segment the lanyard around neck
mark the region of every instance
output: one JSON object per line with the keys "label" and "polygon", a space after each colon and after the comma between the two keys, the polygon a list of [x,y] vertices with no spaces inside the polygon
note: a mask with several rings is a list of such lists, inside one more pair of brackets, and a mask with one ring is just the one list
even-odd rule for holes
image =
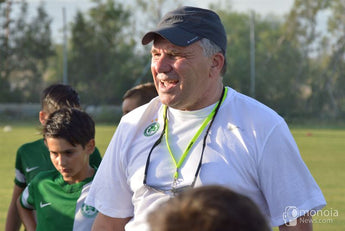
{"label": "lanyard around neck", "polygon": [[[224,88],[221,98],[215,106],[211,112],[205,119],[200,127],[193,137],[184,151],[179,161],[177,162],[171,150],[168,139],[168,127],[167,110],[168,106],[164,105],[164,111],[163,115],[165,120],[164,122],[166,123],[165,130],[165,138],[167,147],[176,167],[176,171],[174,175],[174,180],[178,179],[178,171],[184,162],[187,156],[194,144],[210,121],[214,119],[215,116],[218,111],[220,105],[218,104],[222,104],[227,94],[227,88]],[[209,129],[208,129],[205,135],[205,137],[207,136]]]}

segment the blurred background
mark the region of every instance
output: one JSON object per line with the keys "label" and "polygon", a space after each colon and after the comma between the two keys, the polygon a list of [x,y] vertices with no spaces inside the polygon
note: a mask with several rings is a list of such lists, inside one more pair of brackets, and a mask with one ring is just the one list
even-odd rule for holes
{"label": "blurred background", "polygon": [[36,0],[0,0],[0,120],[5,122],[10,120],[32,118],[36,120],[40,93],[48,85],[59,82],[69,84],[77,90],[86,109],[99,120],[105,122],[115,122],[120,118],[122,97],[126,90],[140,83],[151,81],[149,46],[142,46],[140,41],[143,34],[154,26],[164,13],[183,4],[213,9],[220,15],[228,35],[227,72],[224,76],[224,83],[245,94],[254,97],[275,110],[290,123],[342,123],[345,113],[345,4],[343,0],[221,0],[187,1],[165,0]]}

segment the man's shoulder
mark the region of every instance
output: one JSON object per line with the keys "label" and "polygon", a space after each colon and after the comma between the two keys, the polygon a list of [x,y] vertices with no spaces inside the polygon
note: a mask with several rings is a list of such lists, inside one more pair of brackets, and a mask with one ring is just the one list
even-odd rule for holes
{"label": "man's shoulder", "polygon": [[162,105],[159,99],[159,97],[157,97],[153,99],[148,103],[140,106],[131,111],[122,117],[123,120],[130,120],[133,118],[139,118],[146,115],[147,114],[155,114],[159,110],[161,105]]}
{"label": "man's shoulder", "polygon": [[130,112],[123,117],[122,118],[117,128],[114,136],[109,147],[121,150],[123,151],[120,153],[126,153],[122,150],[129,148],[131,148],[136,145],[141,145],[154,137],[159,134],[163,127],[164,121],[163,123],[162,109],[162,105],[158,98],[154,98],[150,103],[141,107],[136,110]]}
{"label": "man's shoulder", "polygon": [[126,127],[125,130],[129,129],[129,127],[136,128],[140,127],[141,125],[146,126],[148,120],[149,121],[154,121],[158,119],[160,112],[160,111],[162,104],[159,99],[160,98],[156,97],[148,103],[137,108],[122,117],[118,129],[122,127]]}
{"label": "man's shoulder", "polygon": [[255,129],[255,130],[259,129],[261,131],[265,132],[270,131],[277,126],[285,122],[284,118],[275,111],[269,107],[255,99],[251,97],[233,90],[230,90],[224,105],[223,111],[221,107],[220,115],[222,123],[228,123],[228,126],[236,126],[248,131]]}
{"label": "man's shoulder", "polygon": [[226,102],[227,107],[234,107],[237,109],[232,111],[241,113],[246,112],[246,114],[253,115],[254,111],[257,118],[258,115],[262,115],[266,117],[274,117],[278,118],[280,117],[277,112],[268,106],[254,98],[244,94],[236,91],[236,90],[230,88],[227,99],[227,104]]}

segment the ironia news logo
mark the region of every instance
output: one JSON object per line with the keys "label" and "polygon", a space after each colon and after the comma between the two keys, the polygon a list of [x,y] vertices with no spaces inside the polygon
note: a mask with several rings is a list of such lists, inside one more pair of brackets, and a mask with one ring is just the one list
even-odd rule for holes
{"label": "ironia news logo", "polygon": [[299,219],[300,224],[301,223],[333,223],[334,218],[339,216],[338,215],[338,210],[331,209],[315,210],[316,209],[308,210],[303,210],[299,209],[295,206],[287,206],[283,214],[283,219],[287,227],[288,226],[296,226],[297,224],[297,218],[301,217],[305,215],[310,215]]}

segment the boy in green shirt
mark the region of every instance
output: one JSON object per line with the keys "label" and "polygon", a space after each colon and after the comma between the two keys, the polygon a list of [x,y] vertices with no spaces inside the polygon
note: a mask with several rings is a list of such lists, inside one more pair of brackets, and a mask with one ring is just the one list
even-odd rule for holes
{"label": "boy in green shirt", "polygon": [[[11,202],[8,211],[6,223],[6,231],[15,231],[19,230],[21,222],[17,212],[16,201],[17,199],[24,189],[39,172],[55,169],[50,159],[49,152],[42,138],[33,142],[27,143],[21,146],[17,151],[15,167],[15,183]],[[62,108],[80,108],[80,102],[78,93],[69,85],[59,84],[53,84],[45,89],[42,93],[41,100],[41,110],[39,113],[39,121],[43,126],[51,113]],[[97,147],[94,152],[90,157],[90,165],[98,167],[101,161],[101,157]]]}
{"label": "boy in green shirt", "polygon": [[[64,108],[52,113],[43,128],[43,133],[44,141],[49,149],[51,161],[57,171],[52,170],[39,173],[30,183],[26,188],[17,202],[18,211],[27,231],[35,230],[50,231],[56,230],[58,231],[62,230],[66,231],[71,230],[91,230],[92,225],[97,212],[94,208],[83,204],[88,192],[94,175],[96,171],[89,163],[89,158],[95,148],[95,127],[94,122],[88,114],[80,110],[71,108]],[[33,210],[36,210],[37,222],[36,221]]]}

